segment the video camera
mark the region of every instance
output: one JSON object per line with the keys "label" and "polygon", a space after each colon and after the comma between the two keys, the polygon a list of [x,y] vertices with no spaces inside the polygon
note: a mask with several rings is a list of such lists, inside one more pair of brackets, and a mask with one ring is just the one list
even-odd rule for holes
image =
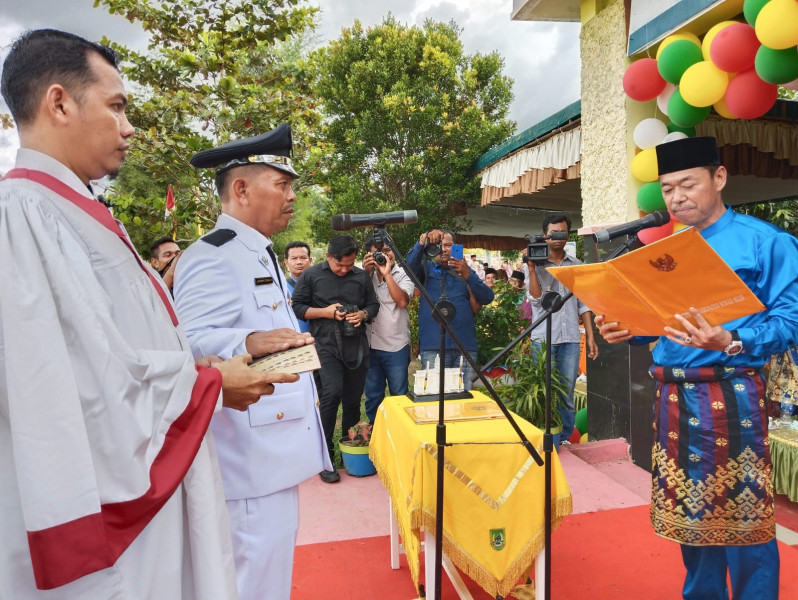
{"label": "video camera", "polygon": [[544,263],[549,257],[549,245],[545,242],[548,240],[562,241],[568,239],[570,233],[563,231],[553,231],[550,235],[538,234],[531,237],[526,235],[529,242],[525,256],[523,258],[525,262],[528,261],[538,264]]}

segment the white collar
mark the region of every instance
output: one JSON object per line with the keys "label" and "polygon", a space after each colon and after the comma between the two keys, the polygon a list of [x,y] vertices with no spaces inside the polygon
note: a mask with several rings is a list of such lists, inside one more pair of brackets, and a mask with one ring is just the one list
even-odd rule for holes
{"label": "white collar", "polygon": [[238,240],[251,250],[258,251],[264,248],[271,247],[273,244],[271,240],[250,226],[233,217],[226,213],[220,213],[216,225],[216,229],[231,229],[236,232]]}
{"label": "white collar", "polygon": [[95,199],[90,190],[79,178],[75,173],[62,163],[50,156],[32,149],[20,148],[17,152],[15,168],[21,168],[42,171],[52,176],[67,185],[81,195],[93,200]]}

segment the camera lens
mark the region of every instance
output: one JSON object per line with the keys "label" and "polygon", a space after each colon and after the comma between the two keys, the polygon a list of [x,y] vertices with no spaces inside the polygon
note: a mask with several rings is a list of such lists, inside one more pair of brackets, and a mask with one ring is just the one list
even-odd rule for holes
{"label": "camera lens", "polygon": [[425,255],[430,259],[434,259],[436,257],[441,254],[441,248],[440,244],[429,243],[425,245],[424,250]]}
{"label": "camera lens", "polygon": [[382,252],[378,251],[373,254],[374,261],[379,265],[382,266],[386,264],[387,262],[387,258]]}

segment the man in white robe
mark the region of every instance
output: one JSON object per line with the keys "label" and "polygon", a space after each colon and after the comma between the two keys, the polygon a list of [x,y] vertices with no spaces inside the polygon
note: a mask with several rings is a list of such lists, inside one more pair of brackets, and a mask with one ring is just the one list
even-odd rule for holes
{"label": "man in white robe", "polygon": [[[274,392],[274,383],[297,381],[296,375],[262,375],[247,368],[247,355],[223,362],[203,359],[195,363],[166,291],[155,271],[144,265],[111,214],[91,196],[90,181],[118,171],[134,129],[124,115],[127,97],[111,50],[67,33],[45,30],[26,33],[12,47],[2,70],[2,92],[18,127],[21,145],[15,168],[0,183],[0,539],[0,600],[54,599],[221,600],[237,598],[231,543],[215,452],[207,430],[211,415],[223,405],[244,410],[262,395]],[[306,342],[282,338],[273,340],[272,351]]]}

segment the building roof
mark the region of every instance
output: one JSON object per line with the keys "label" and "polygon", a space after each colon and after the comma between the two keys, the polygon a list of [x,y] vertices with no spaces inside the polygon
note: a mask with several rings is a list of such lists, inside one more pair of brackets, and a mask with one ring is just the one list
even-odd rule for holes
{"label": "building roof", "polygon": [[516,151],[561,127],[581,117],[581,99],[567,106],[543,120],[520,133],[510,137],[501,143],[477,158],[472,168],[473,172],[478,172],[499,161]]}

